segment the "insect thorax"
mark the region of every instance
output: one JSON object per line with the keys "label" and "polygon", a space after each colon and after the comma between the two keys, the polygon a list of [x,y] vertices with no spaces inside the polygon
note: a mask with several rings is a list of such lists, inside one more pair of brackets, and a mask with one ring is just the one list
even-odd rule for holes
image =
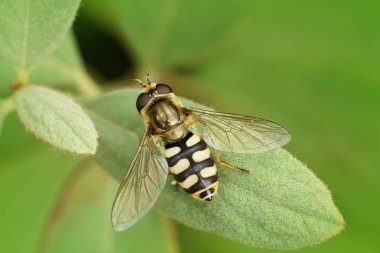
{"label": "insect thorax", "polygon": [[163,98],[157,101],[153,104],[150,107],[147,111],[147,115],[149,118],[151,125],[157,132],[162,134],[166,138],[170,140],[177,140],[181,139],[184,135],[186,131],[185,127],[183,123],[183,116],[180,110],[171,100]]}

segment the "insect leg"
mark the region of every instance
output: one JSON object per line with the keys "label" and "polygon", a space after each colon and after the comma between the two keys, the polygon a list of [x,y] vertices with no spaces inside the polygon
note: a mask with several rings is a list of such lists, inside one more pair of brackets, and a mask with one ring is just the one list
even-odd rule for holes
{"label": "insect leg", "polygon": [[215,149],[213,149],[215,154],[216,161],[221,165],[228,168],[237,170],[245,173],[249,173],[249,170],[248,170],[232,165],[231,164],[224,161],[220,158],[219,152]]}
{"label": "insect leg", "polygon": [[179,183],[175,180],[172,180],[171,185],[175,186],[176,188],[176,192],[178,192],[180,188],[180,187]]}

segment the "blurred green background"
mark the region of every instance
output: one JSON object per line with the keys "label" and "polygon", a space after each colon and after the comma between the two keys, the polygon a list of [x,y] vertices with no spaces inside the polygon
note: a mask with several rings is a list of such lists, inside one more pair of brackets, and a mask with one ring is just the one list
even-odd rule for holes
{"label": "blurred green background", "polygon": [[[379,1],[186,1],[174,0],[141,2],[121,0],[104,1],[96,0],[84,0],[73,28],[76,41],[88,72],[106,91],[131,85],[129,78],[143,78],[144,71],[151,71],[153,81],[171,84],[177,94],[193,99],[222,111],[258,116],[276,121],[287,127],[294,139],[285,147],[315,172],[331,189],[335,202],[347,222],[347,228],[341,234],[318,246],[299,250],[296,252],[380,252],[380,206],[379,202],[380,156],[380,62]],[[103,181],[112,180],[99,169],[92,176],[100,180],[90,179],[70,188],[72,192],[62,196],[59,190],[74,167],[80,165],[81,158],[62,153],[38,141],[24,130],[14,113],[5,122],[0,141],[0,252],[34,252],[47,219],[52,218],[53,230],[47,233],[51,246],[39,246],[50,252],[240,252],[275,252],[268,250],[251,248],[210,234],[195,230],[165,219],[155,225],[156,232],[148,225],[155,213],[127,233],[112,236],[118,238],[110,242],[102,241],[106,233],[110,233],[109,212],[117,183],[105,192],[98,193]],[[58,213],[56,217],[65,217],[56,224],[50,213],[58,197],[66,198],[72,207],[78,209],[82,216]],[[69,233],[70,229],[59,224],[71,225],[75,218],[90,224],[92,234],[86,234],[89,229],[75,230],[77,234]],[[65,244],[62,235],[66,235],[69,243]],[[2,96],[9,92],[1,88]]]}

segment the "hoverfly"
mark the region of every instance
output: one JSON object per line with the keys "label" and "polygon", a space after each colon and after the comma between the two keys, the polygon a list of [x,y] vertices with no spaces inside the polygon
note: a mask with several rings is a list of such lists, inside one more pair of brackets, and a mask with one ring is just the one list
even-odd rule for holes
{"label": "hoverfly", "polygon": [[[289,141],[291,137],[287,130],[276,123],[259,118],[218,112],[185,107],[175,95],[170,86],[163,84],[157,84],[150,81],[149,74],[146,74],[146,84],[139,80],[135,79],[142,87],[142,92],[138,97],[136,103],[137,110],[146,123],[146,130],[139,147],[122,181],[113,205],[112,216],[112,222],[115,230],[120,231],[127,229],[134,224],[150,210],[157,200],[166,183],[168,171],[173,175],[176,183],[194,198],[200,200],[211,201],[217,192],[218,186],[218,173],[215,161],[222,166],[245,172],[249,171],[223,161],[218,154],[218,150],[239,153],[259,153],[283,146]],[[210,148],[214,150],[215,158],[211,152]]]}

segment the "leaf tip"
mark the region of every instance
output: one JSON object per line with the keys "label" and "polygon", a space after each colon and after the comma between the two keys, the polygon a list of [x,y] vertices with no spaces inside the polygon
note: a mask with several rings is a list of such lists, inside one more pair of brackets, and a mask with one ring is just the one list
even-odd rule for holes
{"label": "leaf tip", "polygon": [[347,225],[341,213],[337,210],[336,212],[337,224],[336,230],[332,233],[330,234],[332,235],[327,235],[325,239],[322,241],[324,241],[333,237],[341,233],[345,229]]}

